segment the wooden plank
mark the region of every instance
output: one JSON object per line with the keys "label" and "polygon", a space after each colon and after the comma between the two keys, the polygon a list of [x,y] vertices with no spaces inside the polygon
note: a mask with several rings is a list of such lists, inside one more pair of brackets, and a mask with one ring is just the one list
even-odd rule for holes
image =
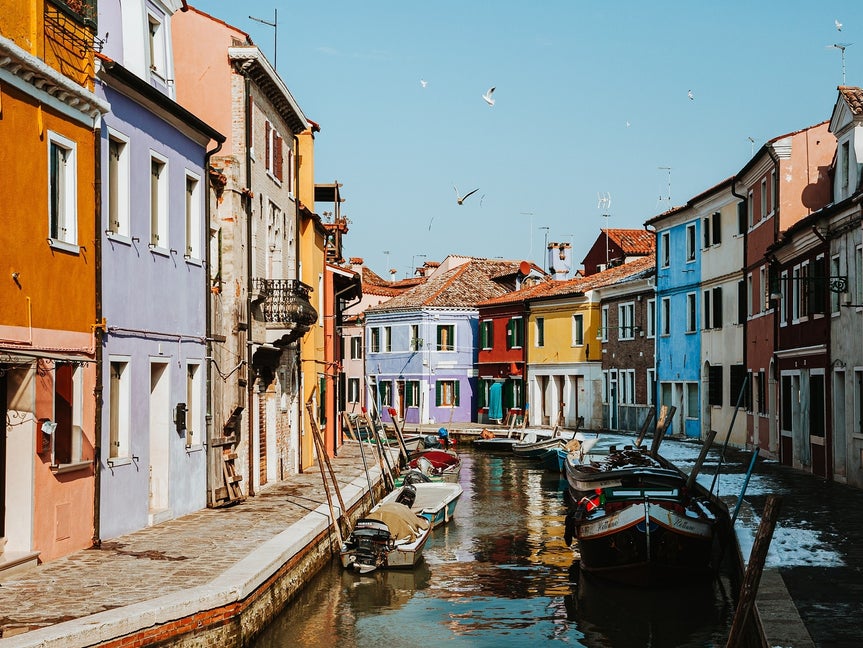
{"label": "wooden plank", "polygon": [[643,442],[650,424],[652,422],[655,415],[655,408],[650,408],[641,427],[635,443],[635,447],[640,447]]}

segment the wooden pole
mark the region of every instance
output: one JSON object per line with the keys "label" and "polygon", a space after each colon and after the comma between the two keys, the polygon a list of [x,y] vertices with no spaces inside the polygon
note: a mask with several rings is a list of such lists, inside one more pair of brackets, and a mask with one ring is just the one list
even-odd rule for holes
{"label": "wooden pole", "polygon": [[768,495],[762,519],[758,529],[744,577],[726,648],[740,648],[743,644],[744,631],[748,617],[755,602],[766,557],[775,527],[781,503],[781,497],[774,495]]}
{"label": "wooden pole", "polygon": [[397,440],[398,441],[401,453],[404,459],[405,465],[409,462],[409,455],[402,431],[398,422],[397,411],[394,415],[395,409],[390,410],[391,417]]}
{"label": "wooden pole", "polygon": [[650,452],[650,456],[657,457],[660,445],[676,411],[676,406],[662,406],[664,414],[661,414],[660,419],[657,424]]}
{"label": "wooden pole", "polygon": [[319,455],[323,458],[334,486],[343,515],[347,510],[342,497],[338,481],[325,447],[322,434],[314,417],[314,412],[311,401],[306,404],[309,415],[313,438]]}
{"label": "wooden pole", "polygon": [[369,428],[369,435],[373,439],[378,455],[385,486],[391,490],[395,487],[394,477],[391,470],[389,459],[384,450],[379,436],[367,409],[363,411],[366,422]]}
{"label": "wooden pole", "polygon": [[655,408],[650,408],[641,427],[637,438],[635,444],[636,447],[640,447],[643,442],[650,424],[653,419],[655,415]]}
{"label": "wooden pole", "polygon": [[[320,471],[330,513],[337,539],[340,549],[344,542],[339,522],[339,518],[336,517],[331,495],[325,472],[323,463],[318,461]],[[311,399],[316,391],[313,388],[309,403],[307,401],[307,408],[312,416],[313,412],[311,405]],[[311,420],[314,421],[313,415]]]}
{"label": "wooden pole", "polygon": [[711,447],[717,433],[715,430],[709,430],[707,437],[704,441],[700,454],[687,480],[686,485],[687,489],[691,489],[695,483],[698,474],[702,466]]}
{"label": "wooden pole", "polygon": [[343,424],[349,431],[352,437],[358,441],[365,474],[366,476],[373,508],[376,504],[374,492],[365,455],[363,441],[358,437],[358,433],[354,430],[353,425],[347,412],[342,412]]}

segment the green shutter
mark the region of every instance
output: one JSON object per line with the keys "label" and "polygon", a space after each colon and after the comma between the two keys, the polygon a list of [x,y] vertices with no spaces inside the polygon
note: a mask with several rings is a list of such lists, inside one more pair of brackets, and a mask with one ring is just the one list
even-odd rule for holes
{"label": "green shutter", "polygon": [[458,380],[453,381],[454,391],[453,404],[455,407],[459,406],[460,401],[459,400],[459,395],[460,381]]}
{"label": "green shutter", "polygon": [[441,406],[441,383],[440,381],[436,381],[435,385],[436,397],[436,406]]}

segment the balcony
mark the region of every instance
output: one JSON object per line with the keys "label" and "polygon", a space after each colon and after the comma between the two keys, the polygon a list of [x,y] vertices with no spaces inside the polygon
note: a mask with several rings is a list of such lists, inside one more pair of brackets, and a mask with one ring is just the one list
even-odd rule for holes
{"label": "balcony", "polygon": [[[318,313],[308,300],[312,288],[296,279],[268,279],[254,278],[253,283],[252,305],[255,317],[266,324],[268,342],[281,346],[288,344],[302,337],[318,319]],[[272,331],[280,334],[277,340],[270,340]],[[286,335],[278,333],[284,329],[289,329],[290,333]]]}
{"label": "balcony", "polygon": [[90,28],[95,31],[97,26],[97,0],[50,0],[46,5],[46,20],[58,21],[58,14],[63,14],[80,24]]}

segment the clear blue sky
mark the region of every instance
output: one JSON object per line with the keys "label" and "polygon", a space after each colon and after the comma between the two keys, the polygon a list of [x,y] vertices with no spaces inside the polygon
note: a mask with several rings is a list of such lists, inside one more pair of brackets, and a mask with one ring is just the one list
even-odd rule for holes
{"label": "clear blue sky", "polygon": [[[852,42],[845,52],[846,84],[863,86],[863,1],[707,2],[545,0],[530,3],[505,0],[366,1],[199,0],[190,4],[247,32],[272,62],[275,30],[248,17],[271,20],[278,9],[277,69],[307,116],[322,126],[316,140],[316,181],[343,183],[343,212],[351,221],[345,256],[361,256],[380,276],[395,267],[397,279],[406,277],[412,262],[443,259],[449,253],[540,261],[544,241],[571,241],[577,266],[603,226],[641,228],[644,221],[735,174],[767,139],[829,119],[842,79],[841,51],[828,45]],[[597,203],[599,194],[611,194],[610,216],[605,220]],[[457,205],[454,184],[462,193],[479,188],[462,206]],[[494,85],[495,106],[487,106],[481,95]]]}

